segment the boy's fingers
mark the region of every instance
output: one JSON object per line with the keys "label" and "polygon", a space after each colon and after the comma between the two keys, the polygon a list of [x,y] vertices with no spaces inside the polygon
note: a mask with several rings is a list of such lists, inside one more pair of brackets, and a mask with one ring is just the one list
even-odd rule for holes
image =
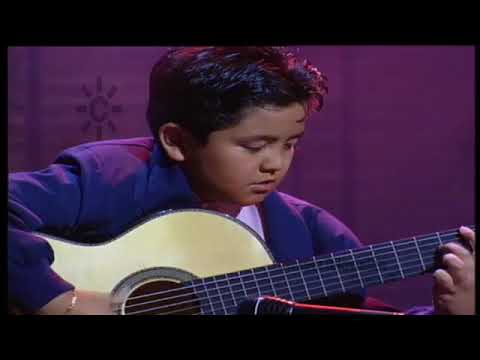
{"label": "boy's fingers", "polygon": [[461,226],[459,229],[459,231],[462,236],[465,240],[467,240],[470,245],[472,250],[475,251],[475,247],[476,239],[475,232],[469,228],[465,226]]}
{"label": "boy's fingers", "polygon": [[454,284],[458,284],[462,282],[466,276],[465,271],[465,262],[461,260],[458,256],[452,253],[444,254],[442,261],[445,266],[448,273],[453,279]]}
{"label": "boy's fingers", "polygon": [[435,292],[440,294],[444,293],[448,293],[453,294],[455,291],[455,287],[453,279],[446,271],[442,269],[438,269],[433,273],[434,281],[434,288]]}

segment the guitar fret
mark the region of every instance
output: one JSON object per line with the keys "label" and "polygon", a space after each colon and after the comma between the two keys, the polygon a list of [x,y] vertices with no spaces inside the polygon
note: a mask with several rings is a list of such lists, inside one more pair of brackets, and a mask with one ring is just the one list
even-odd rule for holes
{"label": "guitar fret", "polygon": [[278,295],[275,289],[274,284],[272,281],[272,279],[270,275],[270,272],[267,266],[266,270],[267,268],[267,274],[272,290],[274,296],[278,296]]}
{"label": "guitar fret", "polygon": [[239,271],[238,273],[237,271],[238,277],[240,280],[240,282],[241,286],[246,298],[248,298],[248,295],[245,287],[244,282]]}
{"label": "guitar fret", "polygon": [[440,232],[436,232],[436,233],[439,243],[440,246],[444,244],[443,243],[441,239],[441,237],[439,233]]}
{"label": "guitar fret", "polygon": [[288,277],[285,270],[283,263],[280,264],[280,265],[285,277],[288,290],[290,294],[291,300],[295,300],[295,298],[293,294],[292,290],[290,286]]}
{"label": "guitar fret", "polygon": [[236,308],[237,306],[234,293],[232,287],[228,278],[228,274],[221,274],[214,277],[217,282],[217,286],[222,297],[225,310],[229,313],[232,308]]}
{"label": "guitar fret", "polygon": [[280,264],[276,264],[271,267],[267,267],[268,271],[270,284],[273,290],[273,295],[282,298],[286,298],[286,295],[284,293],[287,288],[287,285],[284,277],[283,276],[282,270]]}
{"label": "guitar fret", "polygon": [[424,262],[423,257],[418,246],[417,240],[416,237],[413,237],[413,241],[416,247],[416,249],[418,253],[422,266],[423,270],[426,271],[426,267]]}
{"label": "guitar fret", "polygon": [[400,273],[402,278],[404,279],[405,277],[401,264],[399,260],[398,255],[396,251],[395,246],[392,240],[390,243],[391,244],[396,261],[399,267]]}
{"label": "guitar fret", "polygon": [[290,264],[286,269],[286,275],[291,287],[293,295],[299,300],[302,300],[308,297],[307,294],[302,278],[298,273],[298,269],[295,264]]}
{"label": "guitar fret", "polygon": [[318,276],[320,280],[321,285],[323,290],[324,296],[328,296],[328,294],[324,283],[322,277],[320,270],[318,266],[318,262],[316,258],[314,256],[314,262],[316,270],[317,270]]}
{"label": "guitar fret", "polygon": [[[254,275],[253,274],[253,269],[249,269],[239,272],[240,275],[241,273],[242,283],[243,281],[245,291],[247,295],[247,298],[255,298],[259,296],[259,292]],[[254,287],[249,285],[253,283]]]}
{"label": "guitar fret", "polygon": [[226,279],[230,293],[232,297],[232,300],[236,308],[236,306],[238,306],[236,299],[235,300],[235,295],[233,291],[232,286],[229,280],[228,276],[226,276]]}
{"label": "guitar fret", "polygon": [[258,268],[257,271],[257,281],[259,286],[261,290],[261,295],[269,295],[273,294],[275,290],[274,291],[273,284],[272,284],[268,267],[264,267],[262,268]]}
{"label": "guitar fret", "polygon": [[243,285],[243,282],[241,277],[240,272],[230,273],[226,274],[227,281],[229,285],[232,296],[233,304],[228,311],[233,310],[232,313],[235,313],[238,309],[238,305],[242,303],[247,297],[247,294]]}
{"label": "guitar fret", "polygon": [[406,278],[415,274],[419,275],[425,272],[423,265],[427,268],[425,260],[419,254],[420,246],[417,250],[416,240],[415,238],[402,241],[399,241],[394,243],[398,256],[399,260],[402,265],[403,274]]}
{"label": "guitar fret", "polygon": [[200,304],[200,312],[202,315],[205,314],[205,310],[206,304],[202,303],[204,302],[199,299],[203,299],[204,297],[204,293],[203,295],[204,290],[201,289],[201,284],[198,283],[197,284],[195,280],[190,282],[191,285],[195,296],[200,300],[199,302]]}
{"label": "guitar fret", "polygon": [[383,277],[380,270],[372,245],[369,246],[372,254],[372,257],[374,261],[376,267],[379,275],[380,277],[381,282],[384,283]]}
{"label": "guitar fret", "polygon": [[208,299],[208,305],[209,305],[211,309],[211,313],[213,314],[215,313],[215,309],[211,300],[211,298],[209,294],[208,289],[205,284],[205,279],[203,278],[201,278],[202,285],[205,290],[207,301]]}
{"label": "guitar fret", "polygon": [[254,284],[257,290],[258,295],[261,296],[262,294],[262,290],[261,292],[260,288],[258,284],[258,281],[256,277],[255,273],[253,269],[250,270],[253,276],[254,282]]}
{"label": "guitar fret", "polygon": [[219,294],[219,298],[224,312],[225,312],[225,314],[229,313],[227,312],[225,304],[223,300],[223,296],[221,292],[220,293],[220,288],[218,286],[218,282],[213,278],[214,283],[217,290]]}
{"label": "guitar fret", "polygon": [[338,267],[336,263],[335,257],[334,256],[332,252],[331,257],[336,270],[341,287],[343,292],[345,292],[346,291],[342,281]]}
{"label": "guitar fret", "polygon": [[303,275],[302,268],[301,270],[300,264],[298,260],[296,260],[297,268],[298,266],[299,272],[301,277],[306,290],[307,296],[307,297],[310,301],[311,297],[311,296],[309,292],[307,284]]}
{"label": "guitar fret", "polygon": [[314,261],[307,261],[300,264],[301,266],[304,278],[307,284],[310,297],[313,298],[323,296],[323,292],[319,283],[318,278],[317,272]]}
{"label": "guitar fret", "polygon": [[353,260],[354,266],[356,271],[361,284],[361,287],[364,288],[365,286],[364,284],[356,262],[354,254],[352,250],[353,249],[349,249],[349,251]]}

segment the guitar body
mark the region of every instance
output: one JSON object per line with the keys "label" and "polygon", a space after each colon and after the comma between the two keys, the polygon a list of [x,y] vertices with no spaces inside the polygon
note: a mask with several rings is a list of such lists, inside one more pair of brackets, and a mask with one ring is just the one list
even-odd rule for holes
{"label": "guitar body", "polygon": [[125,313],[125,302],[129,296],[156,291],[148,286],[154,284],[160,291],[174,287],[185,281],[238,271],[273,264],[272,258],[263,242],[256,233],[242,223],[226,215],[204,210],[191,209],[187,210],[166,211],[159,213],[111,241],[95,245],[83,245],[39,233],[35,234],[47,240],[52,247],[55,255],[55,260],[52,267],[59,275],[80,289],[112,293],[121,313]]}

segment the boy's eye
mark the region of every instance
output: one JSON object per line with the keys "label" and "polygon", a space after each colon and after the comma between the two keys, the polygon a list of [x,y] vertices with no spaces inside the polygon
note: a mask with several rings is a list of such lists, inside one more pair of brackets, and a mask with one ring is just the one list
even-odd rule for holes
{"label": "boy's eye", "polygon": [[253,145],[245,144],[241,146],[248,150],[254,152],[262,150],[265,146],[266,145]]}

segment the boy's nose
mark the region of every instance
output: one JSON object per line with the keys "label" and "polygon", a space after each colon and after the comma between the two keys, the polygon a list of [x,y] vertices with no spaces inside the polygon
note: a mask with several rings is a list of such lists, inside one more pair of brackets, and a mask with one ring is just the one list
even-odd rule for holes
{"label": "boy's nose", "polygon": [[282,169],[283,161],[282,157],[281,156],[277,154],[277,155],[272,154],[270,155],[265,157],[261,164],[260,169],[263,172],[274,173]]}

